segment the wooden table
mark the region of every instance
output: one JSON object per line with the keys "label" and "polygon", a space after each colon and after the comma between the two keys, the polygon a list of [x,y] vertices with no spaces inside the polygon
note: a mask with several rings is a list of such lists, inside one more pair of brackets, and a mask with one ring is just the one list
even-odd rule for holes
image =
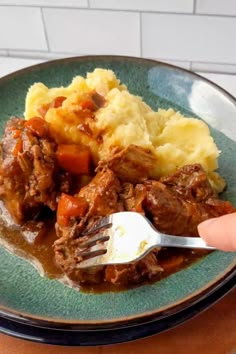
{"label": "wooden table", "polygon": [[173,329],[151,337],[128,343],[110,346],[88,347],[64,347],[40,344],[17,339],[12,337],[0,334],[0,354],[73,354],[71,353],[83,354],[155,354],[236,354],[236,288],[215,305],[191,320]]}

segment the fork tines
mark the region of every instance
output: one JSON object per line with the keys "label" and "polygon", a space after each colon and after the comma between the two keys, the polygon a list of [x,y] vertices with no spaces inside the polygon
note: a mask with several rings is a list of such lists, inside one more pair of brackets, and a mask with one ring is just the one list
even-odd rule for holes
{"label": "fork tines", "polygon": [[[81,262],[104,254],[108,251],[107,250],[106,242],[109,241],[110,237],[108,233],[106,228],[105,230],[97,234],[97,233],[92,235],[91,233],[88,235],[84,236],[80,239],[79,246],[77,250],[77,254],[81,260]],[[100,226],[99,229],[101,228]],[[98,229],[97,227],[96,230]]]}
{"label": "fork tines", "polygon": [[81,262],[89,259],[92,258],[99,256],[100,256],[106,253],[108,251],[104,248],[100,249],[92,249],[95,247],[93,246],[92,248],[87,250],[88,251],[80,251],[79,253],[79,257],[81,260]]}
{"label": "fork tines", "polygon": [[83,232],[82,231],[82,236],[89,235],[95,233],[96,233],[100,230],[104,228],[105,229],[106,229],[112,226],[111,218],[110,216],[107,216],[103,217],[96,222],[94,224],[92,228]]}
{"label": "fork tines", "polygon": [[107,234],[101,233],[90,236],[85,236],[81,238],[81,243],[80,241],[79,248],[80,250],[85,249],[87,249],[95,245],[101,244],[109,240],[110,236]]}

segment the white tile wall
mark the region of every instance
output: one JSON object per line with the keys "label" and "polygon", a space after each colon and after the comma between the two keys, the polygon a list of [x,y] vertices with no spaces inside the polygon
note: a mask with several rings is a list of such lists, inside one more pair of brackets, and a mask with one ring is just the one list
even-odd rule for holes
{"label": "white tile wall", "polygon": [[50,49],[55,52],[60,52],[64,51],[72,53],[78,52],[79,53],[90,54],[94,53],[101,54],[115,54],[140,55],[140,38],[139,15],[135,13],[105,11],[83,10],[61,9],[44,9],[44,17],[47,30]]}
{"label": "white tile wall", "polygon": [[36,8],[29,7],[25,8],[19,7],[12,7],[0,6],[0,48],[9,49],[7,48],[26,49],[30,49],[47,50],[47,47],[41,15],[40,9]]}
{"label": "white tile wall", "polygon": [[22,5],[27,6],[40,6],[59,7],[88,7],[88,0],[0,0],[0,5],[14,5],[18,6]]}
{"label": "white tile wall", "polygon": [[93,8],[119,9],[125,10],[144,11],[149,11],[170,12],[175,12],[192,13],[193,11],[194,0],[90,0],[90,7]]}
{"label": "white tile wall", "polygon": [[218,85],[223,88],[230,93],[236,98],[235,78],[235,76],[224,75],[222,74],[203,73],[202,73],[201,72],[197,73],[203,76],[211,81],[215,82]]}
{"label": "white tile wall", "polygon": [[142,16],[142,29],[143,51],[143,56],[159,56],[165,58],[172,58],[178,60],[188,60],[212,62],[216,61],[220,63],[236,63],[236,52],[235,48],[236,36],[236,18],[228,18],[186,15],[147,14],[146,12]]}
{"label": "white tile wall", "polygon": [[63,52],[65,53],[57,52],[58,53],[52,52],[30,51],[12,50],[8,50],[8,53],[10,57],[27,58],[27,59],[31,58],[36,59],[46,59],[50,60],[68,57],[69,56],[74,56],[83,55],[83,53],[69,53]]}
{"label": "white tile wall", "polygon": [[161,58],[149,58],[151,59],[155,59],[155,60],[167,63],[173,65],[184,68],[185,69],[189,69],[187,70],[191,69],[191,62],[189,61],[183,61],[171,60],[167,60],[163,58],[159,57]]}
{"label": "white tile wall", "polygon": [[162,60],[188,69],[224,73],[236,73],[236,0],[0,0],[0,55],[4,56],[47,60],[69,56],[92,54],[112,54],[142,56]]}
{"label": "white tile wall", "polygon": [[229,64],[208,63],[203,63],[199,62],[200,63],[192,63],[191,68],[194,71],[208,72],[217,73],[225,73],[232,74],[236,73],[236,64],[233,65]]}
{"label": "white tile wall", "polygon": [[1,57],[0,55],[0,77],[3,75],[7,75],[7,74],[20,69],[24,67],[26,67],[42,62],[41,60],[25,59],[18,59],[17,62],[12,58],[6,57]]}
{"label": "white tile wall", "polygon": [[236,1],[234,0],[197,0],[196,7],[196,12],[199,13],[211,14],[226,15],[232,15],[230,16],[236,15]]}

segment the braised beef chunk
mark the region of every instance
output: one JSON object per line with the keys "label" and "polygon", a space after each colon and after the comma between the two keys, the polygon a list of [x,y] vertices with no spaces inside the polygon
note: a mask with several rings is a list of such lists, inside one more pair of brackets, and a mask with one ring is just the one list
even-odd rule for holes
{"label": "braised beef chunk", "polygon": [[157,256],[155,252],[150,252],[152,253],[147,254],[144,258],[138,261],[128,265],[110,265],[106,267],[105,272],[105,281],[112,283],[112,284],[125,286],[126,285],[139,283],[147,279],[152,279],[156,277],[164,270],[161,267],[158,263]]}
{"label": "braised beef chunk", "polygon": [[163,233],[179,235],[194,236],[198,236],[197,225],[201,222],[210,218],[215,217],[234,212],[235,208],[230,203],[226,201],[219,200],[215,192],[210,185],[206,174],[200,165],[197,164],[193,165],[187,165],[180,169],[173,175],[160,179],[160,181],[146,181],[147,194],[144,203],[144,209],[156,228]]}
{"label": "braised beef chunk", "polygon": [[110,214],[116,212],[123,210],[123,208],[119,200],[119,194],[121,189],[121,185],[116,175],[109,169],[102,171],[98,172],[96,176],[92,180],[89,184],[83,187],[78,194],[78,196],[84,198],[88,203],[90,205],[87,217],[96,216],[105,216]]}
{"label": "braised beef chunk", "polygon": [[79,246],[82,239],[80,235],[83,230],[92,228],[93,224],[99,217],[111,214],[111,213],[125,210],[124,205],[124,201],[131,205],[140,205],[140,197],[138,192],[132,196],[132,202],[127,201],[130,194],[127,195],[127,186],[122,186],[118,179],[112,171],[108,169],[105,171],[100,171],[88,185],[82,188],[76,197],[85,199],[89,204],[89,209],[79,221],[79,223],[72,226],[67,227],[57,224],[56,228],[59,239],[54,244],[55,258],[57,263],[72,281],[83,284],[96,284],[104,281],[119,285],[126,285],[129,283],[137,283],[145,279],[152,278],[161,272],[161,268],[158,264],[157,259],[153,253],[147,256],[143,259],[131,265],[119,266],[100,267],[92,269],[78,269],[77,264],[81,261],[79,255]]}
{"label": "braised beef chunk", "polygon": [[77,265],[80,261],[78,253],[81,232],[88,228],[88,230],[99,217],[123,210],[122,205],[119,201],[119,193],[121,189],[120,183],[118,179],[111,170],[106,170],[98,173],[89,184],[83,187],[75,197],[84,199],[89,205],[89,207],[85,214],[79,218],[79,222],[75,220],[73,225],[67,226],[61,225],[57,222],[56,229],[57,233],[60,238],[54,243],[55,259],[57,263],[63,270],[73,281],[81,283],[99,283],[104,276],[104,267],[94,269],[83,270],[77,269]]}
{"label": "braised beef chunk", "polygon": [[[185,203],[179,198],[166,186],[158,181],[148,181],[146,184],[147,192],[144,204],[144,208],[149,218],[157,229],[162,232],[169,234],[173,233],[177,235],[184,235],[184,231],[186,230],[186,226],[189,222],[189,210],[185,207]],[[188,229],[188,234],[190,235],[192,231]],[[174,222],[175,226],[173,229],[173,223]]]}
{"label": "braised beef chunk", "polygon": [[43,206],[47,206],[52,210],[56,209],[56,183],[56,179],[55,143],[48,138],[47,127],[47,123],[39,118],[35,118],[31,121],[25,121],[19,118],[12,118],[7,122],[1,145],[0,168],[0,195],[10,213],[17,223],[21,223],[35,218]]}
{"label": "braised beef chunk", "polygon": [[[103,167],[88,185],[82,188],[75,198],[80,198],[86,201],[89,205],[86,211],[79,217],[74,217],[70,219],[72,223],[68,226],[57,224],[57,234],[59,238],[54,244],[55,258],[57,263],[74,283],[92,284],[103,282],[111,283],[120,286],[139,283],[146,279],[156,278],[163,270],[158,261],[158,250],[153,251],[141,260],[128,265],[112,265],[90,269],[78,269],[77,265],[82,261],[79,255],[79,247],[83,239],[82,232],[91,228],[98,218],[115,212],[124,210],[140,212],[147,216],[153,223],[155,227],[163,233],[179,235],[197,236],[197,226],[201,221],[236,211],[234,207],[228,202],[220,201],[208,181],[206,173],[199,164],[185,166],[172,175],[158,180],[146,180],[141,183],[136,184],[129,182],[124,182],[126,166],[123,166],[122,173]],[[110,164],[109,167],[119,166],[119,158],[114,165]],[[129,181],[131,172],[129,169],[128,174]],[[117,174],[123,176],[118,179]]]}
{"label": "braised beef chunk", "polygon": [[189,200],[194,200],[200,202],[205,200],[211,197],[217,197],[216,193],[211,186],[206,173],[200,164],[194,164],[190,165],[186,165],[179,169],[173,174],[169,176],[160,178],[160,181],[183,198]]}
{"label": "braised beef chunk", "polygon": [[85,269],[78,269],[77,265],[79,264],[80,258],[78,253],[79,245],[81,241],[79,235],[83,228],[84,224],[82,220],[82,226],[80,229],[80,225],[75,224],[72,228],[68,227],[62,227],[57,224],[56,229],[57,234],[61,236],[58,240],[55,241],[53,246],[55,254],[55,260],[57,264],[68,277],[76,284],[97,284],[102,282],[104,278],[104,267],[100,267]]}
{"label": "braised beef chunk", "polygon": [[145,214],[143,208],[143,204],[144,200],[146,197],[146,187],[142,184],[132,185],[134,184],[128,183],[122,183],[122,189],[120,194],[120,198],[122,201],[124,206],[124,210],[131,211],[139,212],[140,213]]}
{"label": "braised beef chunk", "polygon": [[131,144],[126,148],[122,149],[118,148],[114,148],[109,157],[105,160],[100,161],[99,165],[97,170],[108,168],[113,171],[118,178],[122,181],[128,182],[137,183],[141,182],[146,179],[152,175],[153,166],[157,163],[156,159],[150,151],[148,151],[141,147]]}

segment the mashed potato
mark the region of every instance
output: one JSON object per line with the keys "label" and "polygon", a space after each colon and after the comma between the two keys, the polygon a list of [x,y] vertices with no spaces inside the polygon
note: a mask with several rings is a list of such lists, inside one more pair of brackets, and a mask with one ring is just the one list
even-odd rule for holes
{"label": "mashed potato", "polygon": [[[40,108],[50,104],[57,97],[63,96],[64,100],[61,106],[56,108],[49,108],[45,114],[45,118],[49,124],[52,135],[58,143],[72,143],[89,145],[95,162],[107,157],[112,147],[117,146],[125,147],[132,143],[150,150],[156,158],[156,164],[153,169],[153,177],[164,176],[174,172],[178,168],[187,164],[200,163],[208,174],[210,182],[218,192],[222,191],[225,185],[224,181],[215,170],[218,168],[218,160],[219,152],[207,125],[199,119],[185,117],[172,109],[154,111],[137,96],[131,95],[125,85],[121,85],[119,81],[111,70],[95,69],[92,73],[88,73],[86,78],[78,76],[74,78],[71,84],[67,87],[53,88],[49,89],[43,83],[36,83],[29,89],[26,99],[25,118],[29,119],[34,116],[41,116]],[[93,118],[86,118],[86,125],[87,133],[84,132],[84,123],[78,115],[81,109],[80,103],[93,89],[105,98],[105,104],[96,111]]]}

